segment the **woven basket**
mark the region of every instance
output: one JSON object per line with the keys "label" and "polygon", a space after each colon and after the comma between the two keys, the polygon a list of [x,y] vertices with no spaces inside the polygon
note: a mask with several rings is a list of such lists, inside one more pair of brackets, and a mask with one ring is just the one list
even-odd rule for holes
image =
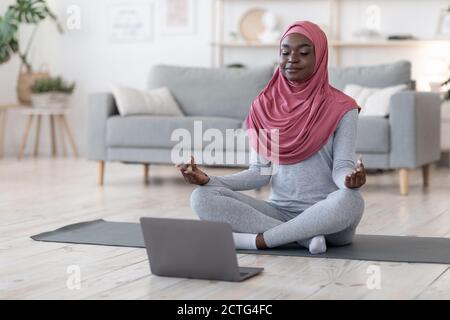
{"label": "woven basket", "polygon": [[36,80],[50,77],[49,76],[49,73],[44,71],[36,72],[32,72],[25,70],[21,66],[21,70],[18,77],[17,86],[17,97],[19,102],[26,105],[31,105],[31,94],[32,96],[31,88]]}

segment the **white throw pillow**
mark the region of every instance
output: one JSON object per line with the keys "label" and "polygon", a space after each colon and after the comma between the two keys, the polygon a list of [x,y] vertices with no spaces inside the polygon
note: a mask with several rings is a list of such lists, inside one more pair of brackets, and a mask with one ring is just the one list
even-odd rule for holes
{"label": "white throw pillow", "polygon": [[407,89],[407,86],[404,84],[388,87],[382,88],[372,88],[364,87],[354,84],[347,84],[343,92],[355,99],[358,104],[362,109],[359,115],[370,116],[381,116],[383,117],[389,115],[389,106],[391,97],[396,93],[403,90]]}
{"label": "white throw pillow", "polygon": [[148,91],[140,90],[129,87],[116,84],[112,84],[112,90],[120,115],[124,116],[128,115],[143,114],[178,116],[182,116],[183,114],[182,110],[175,100],[167,87],[164,87]]}

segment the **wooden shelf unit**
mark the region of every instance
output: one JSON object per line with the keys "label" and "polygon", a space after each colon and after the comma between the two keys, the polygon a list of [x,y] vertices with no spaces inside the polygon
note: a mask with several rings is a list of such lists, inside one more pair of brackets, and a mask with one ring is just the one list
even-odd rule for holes
{"label": "wooden shelf unit", "polygon": [[[351,40],[353,41],[340,40],[340,2],[343,0],[322,0],[328,2],[329,12],[329,18],[328,23],[330,32],[329,37],[329,46],[334,56],[334,64],[339,66],[341,61],[340,56],[340,49],[345,48],[380,48],[384,47],[388,48],[401,47],[421,47],[439,44],[448,44],[450,47],[450,39],[428,39],[406,40],[381,40],[365,41]],[[210,44],[212,48],[212,55],[211,62],[212,66],[224,66],[224,50],[230,48],[246,48],[267,49],[276,48],[280,45],[277,43],[265,43],[238,41],[224,41],[224,6],[227,2],[231,3],[244,2],[253,3],[266,2],[302,2],[302,0],[265,0],[261,1],[251,0],[213,0],[213,23],[212,27],[213,33],[213,40]]]}
{"label": "wooden shelf unit", "polygon": [[[223,66],[224,58],[224,48],[270,48],[277,47],[279,44],[267,44],[238,42],[236,43],[224,41],[224,9],[225,3],[255,3],[255,5],[262,3],[269,3],[298,2],[300,3],[304,0],[213,0],[212,11],[212,16],[213,16],[211,29],[213,35],[213,39],[211,43],[212,49],[211,66]],[[328,3],[329,12],[328,17],[328,24],[329,28],[332,33],[329,36],[334,39],[338,39],[339,32],[339,18],[340,14],[339,3],[342,0],[320,0],[327,3]]]}

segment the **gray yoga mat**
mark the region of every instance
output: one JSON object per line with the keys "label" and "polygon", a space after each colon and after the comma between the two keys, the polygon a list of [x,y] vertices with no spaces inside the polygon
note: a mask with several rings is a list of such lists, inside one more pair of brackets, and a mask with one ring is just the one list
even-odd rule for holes
{"label": "gray yoga mat", "polygon": [[[262,250],[237,250],[238,253],[309,257],[377,261],[450,264],[450,238],[398,236],[367,235],[355,235],[354,241],[351,245],[338,247],[329,247],[326,254],[312,255],[305,249],[294,244],[274,249]],[[39,241],[84,244],[113,246],[143,248],[145,247],[139,223],[113,222],[101,220],[92,221],[74,224],[52,231],[39,234],[30,238]]]}

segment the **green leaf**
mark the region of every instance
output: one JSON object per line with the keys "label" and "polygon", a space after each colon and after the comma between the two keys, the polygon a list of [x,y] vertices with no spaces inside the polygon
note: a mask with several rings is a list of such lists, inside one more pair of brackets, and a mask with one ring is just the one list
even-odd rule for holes
{"label": "green leaf", "polygon": [[8,9],[3,18],[0,15],[0,64],[7,62],[11,57],[15,53],[18,51],[18,43],[16,35],[18,28],[17,22],[14,18],[13,12]]}
{"label": "green leaf", "polygon": [[27,23],[36,24],[41,21],[45,19],[47,15],[47,6],[44,0],[16,0],[16,4],[9,7],[14,12],[14,16],[19,22],[23,23]]}
{"label": "green leaf", "polygon": [[57,28],[60,33],[63,33],[63,29],[56,16],[50,9],[47,4],[45,0],[16,0],[16,4],[9,7],[10,8],[18,22],[23,23],[36,24],[45,19],[50,18],[55,23]]}
{"label": "green leaf", "polygon": [[12,39],[9,43],[3,44],[0,43],[0,64],[4,63],[10,60],[11,56],[18,51],[18,44],[16,39]]}
{"label": "green leaf", "polygon": [[11,39],[15,38],[15,35],[18,29],[18,25],[16,20],[14,18],[13,11],[12,13],[9,9],[5,14],[4,18],[0,16],[0,44],[5,44],[10,43]]}
{"label": "green leaf", "polygon": [[[56,16],[49,8],[45,0],[16,0],[15,4],[8,7],[7,11],[3,17],[0,16],[0,63],[3,63],[9,60],[12,54],[18,52],[18,44],[17,37],[18,27],[20,23],[38,24],[38,23],[47,18],[51,19],[56,25],[61,34],[63,30]],[[22,58],[25,59],[28,52],[28,46],[27,49]],[[28,42],[31,43],[32,39]]]}

